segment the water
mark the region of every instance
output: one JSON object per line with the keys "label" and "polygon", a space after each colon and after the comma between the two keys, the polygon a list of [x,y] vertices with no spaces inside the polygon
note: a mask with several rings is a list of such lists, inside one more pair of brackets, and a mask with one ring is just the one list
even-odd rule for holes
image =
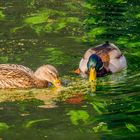
{"label": "water", "polygon": [[[14,90],[0,90],[0,139],[5,140],[26,140],[30,139],[39,140],[51,140],[55,139],[66,140],[82,140],[86,139],[90,140],[111,139],[137,139],[140,137],[139,132],[140,125],[139,121],[140,116],[139,111],[140,104],[139,100],[140,82],[140,75],[139,71],[140,63],[139,46],[140,44],[138,40],[139,34],[139,16],[138,12],[139,6],[138,2],[120,0],[116,2],[112,1],[108,2],[92,0],[87,3],[80,0],[73,0],[69,1],[65,0],[60,1],[54,0],[50,0],[46,1],[42,0],[31,0],[25,1],[17,0],[0,1],[0,59],[1,63],[13,63],[22,64],[31,68],[34,70],[41,65],[50,63],[56,66],[59,71],[63,84],[63,89],[57,90],[52,87],[44,89]],[[118,45],[127,58],[128,68],[122,72],[97,79],[96,93],[85,78],[83,79],[73,74],[73,70],[77,68],[80,60],[86,50],[90,47],[104,42],[106,39]]]}

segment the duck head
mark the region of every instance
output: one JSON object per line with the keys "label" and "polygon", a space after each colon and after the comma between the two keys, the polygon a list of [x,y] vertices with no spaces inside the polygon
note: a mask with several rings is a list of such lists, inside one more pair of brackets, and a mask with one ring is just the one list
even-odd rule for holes
{"label": "duck head", "polygon": [[40,80],[46,81],[51,83],[55,86],[57,87],[61,86],[61,83],[58,77],[59,77],[58,71],[57,71],[55,67],[51,65],[44,65],[40,67],[35,71],[35,73],[34,74],[36,78],[38,78]]}
{"label": "duck head", "polygon": [[87,67],[89,71],[89,81],[91,82],[95,82],[96,80],[97,72],[102,68],[103,64],[102,60],[101,59],[98,55],[94,54],[92,54],[89,58],[87,65]]}

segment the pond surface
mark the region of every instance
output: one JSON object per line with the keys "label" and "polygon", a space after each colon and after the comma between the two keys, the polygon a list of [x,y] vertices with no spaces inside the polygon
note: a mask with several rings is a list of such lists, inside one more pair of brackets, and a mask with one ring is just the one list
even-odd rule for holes
{"label": "pond surface", "polygon": [[[0,90],[0,139],[5,140],[57,140],[78,140],[123,139],[139,139],[140,137],[140,90],[140,56],[139,27],[140,16],[139,12],[140,8],[138,1],[124,0],[118,0],[115,2],[112,0],[102,1],[104,0],[96,1],[96,0],[84,2],[81,0],[37,0],[5,0],[1,0],[0,5],[0,59],[1,63],[15,63],[27,66],[34,70],[42,64],[52,64],[57,67],[64,86],[60,89],[56,89],[52,87],[44,89],[14,90]],[[86,79],[82,79],[72,72],[78,67],[79,62],[85,51],[89,48],[105,42],[107,39],[118,46],[127,58],[128,68],[122,72],[97,79],[96,92],[91,86]]]}

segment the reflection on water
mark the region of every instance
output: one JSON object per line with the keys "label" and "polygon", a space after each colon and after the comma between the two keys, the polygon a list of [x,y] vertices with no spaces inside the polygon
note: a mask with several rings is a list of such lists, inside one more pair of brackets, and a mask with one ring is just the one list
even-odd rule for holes
{"label": "reflection on water", "polygon": [[[139,69],[140,65],[139,46],[140,42],[138,40],[139,34],[138,30],[139,10],[139,4],[133,1],[119,0],[115,1],[111,0],[103,1],[96,0],[84,2],[81,0],[61,1],[51,0],[46,1],[42,0],[14,1],[8,0],[1,2],[0,11],[0,59],[1,63],[16,63],[25,65],[35,70],[39,65],[51,63],[56,66],[59,70],[63,86],[60,90],[53,87],[45,89],[11,90],[0,90],[0,139],[17,140],[33,139],[37,140],[48,139],[52,140],[55,139],[61,140],[70,139],[90,140],[95,139],[131,139],[140,137],[139,132],[140,125],[139,120],[140,116],[139,111],[139,106],[140,76]],[[97,44],[103,43],[106,39],[117,44],[125,55],[128,63],[128,69],[118,73],[104,77],[97,78],[96,84],[91,86],[87,79],[83,79],[73,74],[74,69],[76,69],[80,60],[84,53],[88,48]]]}

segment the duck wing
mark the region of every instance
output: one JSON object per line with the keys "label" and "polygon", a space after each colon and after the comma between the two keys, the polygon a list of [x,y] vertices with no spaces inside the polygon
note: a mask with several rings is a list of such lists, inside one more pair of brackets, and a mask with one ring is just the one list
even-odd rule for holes
{"label": "duck wing", "polygon": [[23,88],[36,87],[36,85],[33,77],[29,74],[22,70],[11,68],[7,67],[9,68],[0,67],[0,88],[4,88],[2,89],[9,88]]}
{"label": "duck wing", "polygon": [[109,65],[108,67],[111,72],[113,73],[118,72],[127,67],[127,64],[125,56],[121,53],[120,53],[116,50],[114,50],[109,53],[110,58]]}

